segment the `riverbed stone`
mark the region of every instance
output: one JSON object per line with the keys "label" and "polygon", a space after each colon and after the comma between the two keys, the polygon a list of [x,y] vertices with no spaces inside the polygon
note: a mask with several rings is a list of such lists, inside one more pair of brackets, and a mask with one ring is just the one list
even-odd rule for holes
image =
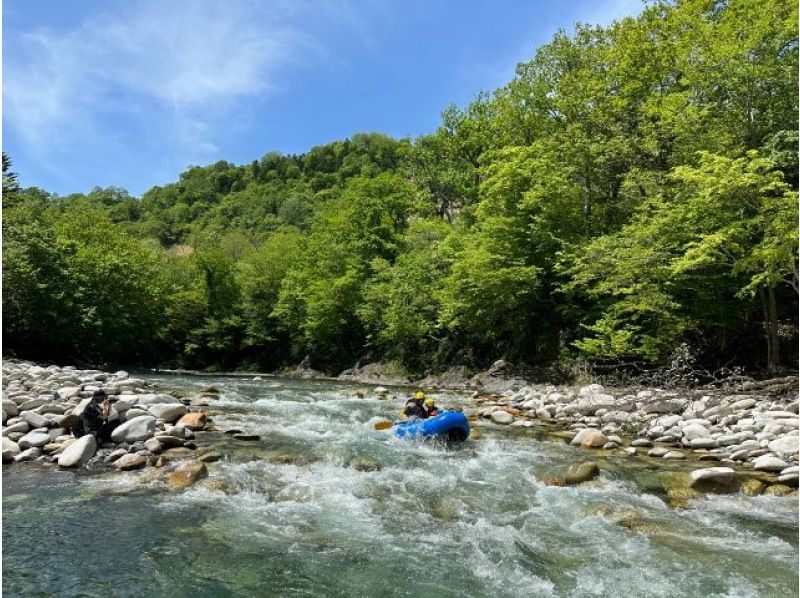
{"label": "riverbed stone", "polygon": [[111,463],[128,453],[126,449],[117,449],[108,454],[104,459],[104,462]]}
{"label": "riverbed stone", "polygon": [[19,416],[33,428],[40,428],[47,427],[49,423],[49,420],[40,414],[33,411],[28,410],[26,411],[21,411]]}
{"label": "riverbed stone", "polygon": [[153,439],[158,441],[164,448],[170,448],[179,447],[183,446],[184,442],[182,438],[174,435],[168,434],[157,434]]}
{"label": "riverbed stone", "polygon": [[599,474],[599,466],[593,460],[575,465],[571,465],[568,469],[564,477],[564,479],[567,485],[575,485],[596,478]]}
{"label": "riverbed stone", "polygon": [[18,407],[14,401],[7,399],[2,399],[2,410],[6,412],[9,417],[16,417],[19,413]]}
{"label": "riverbed stone", "polygon": [[37,447],[33,447],[26,450],[22,451],[12,458],[16,462],[23,462],[33,460],[41,455],[41,450]]}
{"label": "riverbed stone", "polygon": [[754,470],[772,472],[778,472],[786,468],[789,464],[779,458],[772,455],[764,455],[754,459],[753,466]]}
{"label": "riverbed stone", "polygon": [[176,422],[178,420],[187,413],[186,407],[182,404],[166,403],[168,404],[155,404],[148,406],[148,411],[156,417],[170,423]]}
{"label": "riverbed stone", "polygon": [[593,430],[581,440],[580,446],[583,448],[601,448],[608,443],[608,438],[603,433],[598,430]]}
{"label": "riverbed stone", "polygon": [[655,447],[648,451],[647,455],[651,457],[661,458],[670,451],[666,448],[662,447]]}
{"label": "riverbed stone", "polygon": [[712,467],[708,468],[695,470],[690,473],[691,482],[690,485],[692,489],[703,492],[722,493],[738,492],[741,484],[734,470],[728,467]]}
{"label": "riverbed stone", "polygon": [[163,451],[166,447],[161,443],[159,438],[152,437],[145,441],[145,448],[153,454],[157,454]]}
{"label": "riverbed stone", "polygon": [[787,435],[778,438],[768,443],[769,450],[777,454],[784,455],[791,455],[799,452],[799,443],[798,436],[794,435],[791,436]]}
{"label": "riverbed stone", "polygon": [[136,453],[122,455],[114,461],[114,466],[121,471],[128,471],[142,468],[147,465],[148,461],[147,456]]}
{"label": "riverbed stone", "polygon": [[15,456],[19,454],[21,450],[17,443],[13,441],[6,437],[2,437],[2,462],[5,463],[13,461]]}
{"label": "riverbed stone", "polygon": [[754,478],[750,478],[743,481],[741,485],[741,492],[748,496],[754,496],[759,495],[763,493],[766,486],[764,482],[760,480]]}
{"label": "riverbed stone", "polygon": [[46,432],[32,431],[19,439],[17,443],[21,450],[25,450],[32,447],[41,447],[50,442],[50,437]]}
{"label": "riverbed stone", "polygon": [[180,418],[177,423],[178,426],[182,426],[187,429],[195,431],[202,430],[205,426],[207,422],[207,416],[202,412],[196,411],[198,412],[189,412]]}
{"label": "riverbed stone", "polygon": [[792,488],[786,485],[782,484],[775,484],[770,486],[764,491],[764,495],[771,496],[785,496],[790,494],[794,491]]}
{"label": "riverbed stone", "polygon": [[693,449],[703,449],[716,448],[720,445],[717,440],[713,438],[708,438],[700,437],[698,438],[694,438],[689,441],[689,446]]}
{"label": "riverbed stone", "polygon": [[708,429],[704,426],[700,424],[690,424],[683,427],[683,431],[684,439],[689,442],[695,439],[702,438],[708,438],[712,436]]}
{"label": "riverbed stone", "polygon": [[796,473],[780,474],[778,477],[778,482],[785,485],[795,488],[799,487],[798,486],[798,481],[800,478],[800,474]]}
{"label": "riverbed stone", "polygon": [[204,462],[195,460],[182,463],[171,473],[168,479],[168,484],[174,489],[184,489],[189,487],[195,483],[198,479],[208,476],[208,470]]}
{"label": "riverbed stone", "polygon": [[685,454],[679,451],[667,451],[662,457],[663,459],[672,460],[681,460],[686,458]]}
{"label": "riverbed stone", "polygon": [[506,411],[502,410],[497,410],[492,412],[490,416],[493,422],[499,424],[506,425],[510,424],[514,422],[515,418],[512,414]]}
{"label": "riverbed stone", "polygon": [[65,449],[58,458],[58,466],[66,468],[80,466],[94,456],[97,450],[97,443],[95,438],[92,434],[88,434],[76,440]]}
{"label": "riverbed stone", "polygon": [[156,422],[156,418],[151,415],[144,415],[130,419],[118,427],[113,431],[111,436],[113,441],[118,442],[133,442],[145,440],[153,436],[155,432]]}

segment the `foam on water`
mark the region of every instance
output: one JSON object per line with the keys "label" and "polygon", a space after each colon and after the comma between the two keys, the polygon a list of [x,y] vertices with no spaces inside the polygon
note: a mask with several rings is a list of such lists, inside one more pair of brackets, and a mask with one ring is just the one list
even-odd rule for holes
{"label": "foam on water", "polygon": [[[560,443],[537,441],[531,434],[514,439],[498,427],[482,426],[483,437],[455,447],[436,442],[400,440],[371,428],[375,421],[396,416],[401,400],[351,399],[352,388],[319,383],[287,382],[280,388],[228,379],[191,382],[195,388],[211,383],[223,392],[213,405],[224,412],[213,419],[220,429],[234,428],[262,436],[261,442],[226,445],[227,458],[209,466],[211,477],[183,493],[166,493],[144,472],[81,479],[76,505],[101,504],[125,495],[125,505],[161,527],[145,527],[140,533],[157,539],[158,551],[142,538],[143,565],[189,583],[165,555],[191,563],[197,594],[356,596],[393,595],[424,596],[745,596],[788,595],[797,575],[797,507],[791,499],[735,496],[695,500],[687,511],[673,510],[657,495],[644,493],[632,479],[604,466],[599,480],[573,488],[545,486],[543,477],[586,457],[586,453]],[[620,514],[632,513],[641,520],[642,527],[620,525]],[[153,595],[164,586],[152,584],[137,589]],[[448,397],[448,402],[467,402],[465,397]],[[43,507],[38,516],[47,519],[49,511]]]}

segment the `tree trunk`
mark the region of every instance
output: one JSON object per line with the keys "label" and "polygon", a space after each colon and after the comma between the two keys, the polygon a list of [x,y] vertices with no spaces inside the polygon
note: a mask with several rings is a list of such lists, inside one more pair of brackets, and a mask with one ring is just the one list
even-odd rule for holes
{"label": "tree trunk", "polygon": [[767,344],[767,370],[770,375],[776,374],[780,366],[779,341],[778,331],[777,310],[774,288],[769,286],[766,290],[762,289],[760,293],[764,314],[765,328]]}

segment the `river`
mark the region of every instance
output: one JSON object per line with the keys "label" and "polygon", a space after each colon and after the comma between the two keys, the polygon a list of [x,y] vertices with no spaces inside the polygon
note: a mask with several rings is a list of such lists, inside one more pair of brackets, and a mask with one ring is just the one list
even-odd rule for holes
{"label": "river", "polygon": [[[24,464],[3,468],[3,590],[6,596],[423,596],[427,597],[516,596],[797,596],[798,569],[798,513],[796,497],[712,496],[679,511],[666,505],[655,481],[664,470],[647,459],[612,457],[602,460],[600,481],[569,488],[547,486],[540,480],[586,458],[588,453],[530,429],[511,431],[490,425],[480,426],[481,436],[456,446],[394,439],[390,432],[373,431],[375,421],[396,416],[401,401],[353,398],[356,384],[215,376],[147,376],[166,385],[194,390],[213,385],[221,391],[215,426],[261,435],[260,442],[239,442],[221,434],[198,434],[198,444],[220,444],[226,458],[209,466],[210,477],[184,493],[171,493],[153,478],[153,471],[95,475],[50,471]],[[467,404],[467,396],[447,394],[439,402]]]}

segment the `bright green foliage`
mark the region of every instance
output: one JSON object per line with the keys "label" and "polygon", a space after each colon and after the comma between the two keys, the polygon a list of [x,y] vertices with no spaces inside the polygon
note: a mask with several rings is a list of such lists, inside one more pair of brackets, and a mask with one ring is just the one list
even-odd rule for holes
{"label": "bright green foliage", "polygon": [[446,336],[437,323],[441,308],[440,297],[443,277],[448,273],[450,248],[446,242],[452,228],[438,218],[415,220],[401,238],[399,256],[393,264],[385,259],[375,259],[371,265],[375,273],[364,289],[364,300],[357,313],[369,332],[368,339],[380,352],[422,372],[432,363],[441,363],[447,359],[448,344]]}
{"label": "bright green foliage", "polygon": [[571,32],[560,31],[529,60],[518,65],[514,79],[493,93],[481,93],[465,107],[447,107],[437,130],[411,142],[371,133],[313,148],[303,155],[268,154],[244,166],[224,162],[187,169],[175,183],[153,188],[139,200],[114,187],[57,199],[38,189],[18,190],[8,157],[4,155],[4,326],[9,350],[32,356],[45,346],[55,354],[205,367],[280,366],[309,354],[314,365],[332,372],[365,359],[393,358],[418,373],[453,364],[481,367],[500,357],[533,364],[577,354],[593,359],[664,363],[677,346],[687,344],[707,366],[733,363],[778,370],[782,351],[796,355],[798,287],[797,272],[798,6],[786,0],[653,0],[636,16],[602,26],[579,25]]}

